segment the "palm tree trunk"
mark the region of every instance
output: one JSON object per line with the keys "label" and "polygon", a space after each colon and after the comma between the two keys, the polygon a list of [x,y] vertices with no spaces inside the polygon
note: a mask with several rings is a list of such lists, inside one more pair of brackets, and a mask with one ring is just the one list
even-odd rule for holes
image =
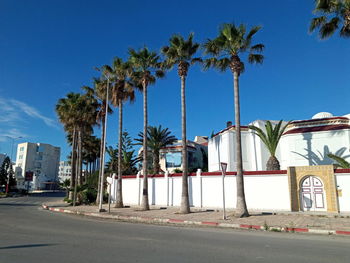
{"label": "palm tree trunk", "polygon": [[103,149],[103,143],[105,135],[105,120],[103,116],[101,121],[102,125],[101,137],[100,150],[99,167],[98,185],[97,189],[96,204],[100,203],[99,202],[99,198],[101,189],[101,180],[102,174],[101,176],[102,171],[101,168],[103,164],[102,163],[103,157],[102,159]]}
{"label": "palm tree trunk", "polygon": [[185,214],[190,213],[189,198],[188,191],[188,168],[187,147],[186,125],[186,111],[185,80],[186,78],[183,74],[181,77],[181,109],[182,117],[181,115],[182,123],[182,165],[183,169],[182,180],[182,191],[181,202],[180,213],[181,213]]}
{"label": "palm tree trunk", "polygon": [[245,199],[244,184],[243,172],[242,151],[241,138],[240,115],[240,111],[239,88],[239,75],[236,70],[234,73],[234,106],[235,110],[236,134],[236,154],[237,174],[236,178],[237,192],[237,201],[236,205],[235,216],[240,218],[243,217],[248,217],[249,215],[247,208]]}
{"label": "palm tree trunk", "polygon": [[278,159],[274,156],[270,156],[266,165],[266,170],[270,170],[271,172],[271,170],[275,171],[276,170],[280,170],[280,165]]}
{"label": "palm tree trunk", "polygon": [[153,164],[154,174],[159,174],[160,172],[159,157],[159,153],[157,150],[155,153],[154,151],[153,160]]}
{"label": "palm tree trunk", "polygon": [[83,184],[82,167],[83,163],[82,162],[82,137],[81,132],[79,129],[78,136],[78,173],[79,185],[81,185]]}
{"label": "palm tree trunk", "polygon": [[117,189],[117,196],[115,208],[121,208],[125,206],[123,206],[122,187],[122,173],[121,169],[122,151],[122,118],[123,114],[122,110],[122,100],[119,100],[119,106],[118,104],[119,110],[119,136],[118,155],[118,170]]}
{"label": "palm tree trunk", "polygon": [[77,134],[78,132],[77,138],[78,136],[77,141],[76,154],[77,156],[75,162],[75,182],[74,189],[73,202],[73,206],[75,206],[77,199],[77,189],[79,173],[79,140],[80,128],[78,128]]}
{"label": "palm tree trunk", "polygon": [[143,140],[143,193],[141,207],[144,210],[150,210],[149,205],[148,190],[148,186],[147,165],[147,133],[148,123],[147,116],[148,118],[147,107],[147,85],[145,79],[142,84],[143,84],[143,102],[144,110],[143,108],[144,114],[144,119]]}
{"label": "palm tree trunk", "polygon": [[73,132],[72,145],[71,162],[71,177],[70,184],[69,199],[72,200],[73,200],[73,190],[75,187],[75,178],[76,170],[75,172],[76,151],[76,129],[74,126]]}

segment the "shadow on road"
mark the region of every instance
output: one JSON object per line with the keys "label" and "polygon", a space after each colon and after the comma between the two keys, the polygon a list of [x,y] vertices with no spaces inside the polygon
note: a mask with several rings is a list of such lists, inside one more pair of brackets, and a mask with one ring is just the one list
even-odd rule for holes
{"label": "shadow on road", "polygon": [[22,203],[0,203],[0,206],[39,206],[38,204],[34,204]]}
{"label": "shadow on road", "polygon": [[24,248],[40,247],[48,246],[52,246],[57,244],[28,244],[26,245],[18,245],[12,246],[0,247],[0,251],[2,249],[9,249]]}

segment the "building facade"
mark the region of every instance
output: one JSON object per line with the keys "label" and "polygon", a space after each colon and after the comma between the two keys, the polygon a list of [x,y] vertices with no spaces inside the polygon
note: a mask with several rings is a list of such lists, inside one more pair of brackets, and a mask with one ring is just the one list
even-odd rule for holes
{"label": "building facade", "polygon": [[5,160],[6,156],[5,154],[1,154],[0,152],[0,167],[2,165],[4,160]]}
{"label": "building facade", "polygon": [[[60,148],[53,146],[49,144],[41,143],[33,143],[28,142],[19,144],[18,143],[16,159],[15,174],[17,182],[17,187],[20,189],[36,190],[43,189],[49,189],[52,185],[58,181],[58,174],[60,155]],[[25,175],[33,175],[33,180],[29,182],[25,182]]]}
{"label": "building facade", "polygon": [[59,168],[58,178],[60,183],[62,183],[66,180],[68,179],[71,180],[72,168],[69,162],[67,161],[60,161]]}
{"label": "building facade", "polygon": [[[196,171],[198,169],[202,169],[207,167],[207,163],[208,159],[207,155],[208,149],[208,138],[201,136],[196,136],[194,141],[187,141],[188,163],[188,168],[190,172]],[[183,170],[182,159],[182,141],[178,140],[177,142],[161,149],[160,154],[160,166],[162,171],[168,171],[172,173],[177,170]]]}
{"label": "building facade", "polygon": [[[336,117],[329,113],[322,112],[315,115],[309,120],[294,121],[289,123],[286,130],[282,136],[276,152],[276,156],[280,163],[282,171],[291,166],[327,165],[333,164],[333,160],[326,156],[330,153],[340,156],[349,161],[350,161],[350,120],[348,115]],[[235,140],[236,133],[235,126],[230,126],[215,135],[209,141],[208,145],[209,167],[209,171],[220,171],[220,162],[228,162],[227,171],[236,171]],[[257,135],[246,126],[241,126],[242,147],[243,169],[247,171],[261,171],[266,169],[266,164],[270,156],[266,147]],[[258,120],[250,124],[258,127],[264,130],[266,121]],[[270,121],[274,124],[278,121]]]}

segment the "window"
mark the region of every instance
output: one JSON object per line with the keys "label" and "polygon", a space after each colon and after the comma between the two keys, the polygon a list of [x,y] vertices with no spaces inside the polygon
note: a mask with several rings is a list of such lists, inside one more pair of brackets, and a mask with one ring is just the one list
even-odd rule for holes
{"label": "window", "polygon": [[165,158],[166,156],[166,167],[168,168],[177,167],[181,167],[182,163],[182,156],[181,152],[173,152],[171,153],[166,153]]}
{"label": "window", "polygon": [[35,168],[41,168],[41,163],[39,162],[35,162]]}
{"label": "window", "polygon": [[40,153],[44,152],[44,146],[42,145],[37,145],[36,150],[36,152],[42,152]]}
{"label": "window", "polygon": [[20,151],[24,151],[24,147],[20,147]]}
{"label": "window", "polygon": [[22,160],[23,159],[23,155],[19,155],[19,159]]}
{"label": "window", "polygon": [[42,160],[43,158],[43,153],[42,152],[38,152],[35,158],[37,160]]}

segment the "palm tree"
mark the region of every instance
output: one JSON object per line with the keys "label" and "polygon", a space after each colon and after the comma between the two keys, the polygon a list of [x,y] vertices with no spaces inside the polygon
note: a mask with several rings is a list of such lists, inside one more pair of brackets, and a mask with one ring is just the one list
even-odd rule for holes
{"label": "palm tree", "polygon": [[[157,78],[164,77],[164,72],[161,67],[160,57],[154,52],[149,51],[149,50],[146,46],[138,51],[133,49],[129,49],[129,61],[133,69],[133,74],[132,78],[134,82],[137,87],[142,87],[143,95],[143,113],[144,117],[143,132],[144,136],[143,145],[143,149],[147,149],[147,136],[148,118],[147,95],[147,89],[150,84],[154,84]],[[142,202],[141,206],[143,210],[149,210],[148,187],[147,164],[147,151],[143,151],[143,193]]]}
{"label": "palm tree", "polygon": [[[124,61],[120,58],[116,57],[113,62],[112,68],[108,66],[104,67],[107,72],[112,76],[112,84],[111,101],[114,106],[119,108],[119,145],[122,145],[122,137],[123,111],[123,103],[127,101],[133,102],[135,99],[135,95],[133,87],[134,86],[130,79],[131,68],[129,63]],[[118,158],[118,168],[117,191],[117,197],[115,207],[120,208],[124,207],[123,203],[122,192],[122,158]],[[119,149],[118,156],[122,156],[122,150],[120,146]]]}
{"label": "palm tree", "polygon": [[182,165],[183,169],[182,182],[182,195],[180,213],[189,213],[190,209],[188,191],[188,166],[187,147],[186,124],[186,102],[185,89],[186,79],[188,71],[190,65],[197,61],[202,61],[198,58],[193,58],[198,49],[200,45],[193,42],[193,33],[191,33],[186,41],[181,35],[174,35],[170,38],[169,42],[169,46],[163,47],[161,51],[166,56],[165,64],[167,68],[171,68],[175,65],[178,65],[178,74],[180,78],[181,82],[181,106],[182,138]]}
{"label": "palm tree", "polygon": [[[160,154],[160,150],[168,145],[175,143],[178,139],[174,136],[170,134],[172,133],[168,130],[168,128],[163,129],[161,125],[157,127],[149,126],[147,132],[148,147],[148,151],[152,154],[153,166],[153,171],[155,174],[159,174],[160,170],[159,159]],[[140,132],[135,140],[135,142],[136,140],[138,145],[143,145],[144,136],[143,132]],[[144,153],[144,148],[143,151]]]}
{"label": "palm tree", "polygon": [[339,156],[334,154],[329,153],[327,156],[337,162],[336,165],[337,166],[341,168],[348,169],[350,168],[350,164],[349,162],[345,160],[345,158]]}
{"label": "palm tree", "polygon": [[[59,100],[56,106],[56,111],[60,121],[64,126],[64,128],[68,134],[67,137],[68,141],[72,143],[72,166],[71,189],[74,189],[74,194],[76,192],[78,181],[82,184],[82,140],[83,134],[92,132],[92,126],[96,124],[96,117],[98,105],[95,100],[94,100],[87,94],[82,95],[78,93],[69,93],[66,97]],[[75,196],[73,196],[73,204],[75,204]]]}
{"label": "palm tree", "polygon": [[[104,164],[103,162],[105,153],[104,148],[106,137],[105,130],[106,132],[106,112],[108,111],[109,114],[113,113],[112,109],[109,106],[108,101],[110,98],[111,91],[110,93],[111,86],[110,85],[110,80],[105,77],[104,71],[100,78],[94,78],[94,88],[86,91],[86,92],[96,99],[100,106],[99,110],[96,117],[97,118],[97,122],[101,124],[101,134],[100,149],[99,168],[98,185],[97,190],[96,203],[98,204],[101,197],[100,195],[101,189],[101,181],[104,176],[102,173],[102,167]],[[99,71],[101,69],[95,68]]]}
{"label": "palm tree", "polygon": [[282,119],[278,124],[273,127],[270,121],[266,122],[265,126],[266,134],[261,128],[251,125],[248,127],[253,130],[254,130],[256,135],[260,137],[260,138],[267,148],[271,155],[266,165],[266,170],[280,170],[280,164],[277,158],[276,157],[276,150],[281,137],[283,134],[289,123],[289,122],[285,125],[282,128]]}
{"label": "palm tree", "polygon": [[325,39],[330,37],[332,35],[339,29],[340,36],[345,38],[350,37],[350,0],[315,0],[315,5],[314,14],[320,14],[320,16],[313,18],[308,31],[312,32],[319,28],[319,35],[321,39]]}
{"label": "palm tree", "polygon": [[216,68],[223,72],[230,68],[234,78],[234,96],[236,139],[237,177],[236,175],[237,187],[237,203],[235,213],[236,217],[244,217],[249,216],[245,200],[243,174],[242,153],[241,138],[240,115],[239,86],[239,77],[244,69],[244,65],[241,61],[240,56],[248,52],[248,63],[262,63],[264,58],[260,53],[263,51],[265,45],[261,44],[252,45],[252,37],[260,30],[261,26],[254,26],[247,34],[246,30],[246,26],[242,24],[238,26],[231,24],[223,24],[220,29],[218,37],[212,40],[209,39],[204,45],[205,53],[213,56],[205,60],[204,65],[205,70],[212,67]]}

